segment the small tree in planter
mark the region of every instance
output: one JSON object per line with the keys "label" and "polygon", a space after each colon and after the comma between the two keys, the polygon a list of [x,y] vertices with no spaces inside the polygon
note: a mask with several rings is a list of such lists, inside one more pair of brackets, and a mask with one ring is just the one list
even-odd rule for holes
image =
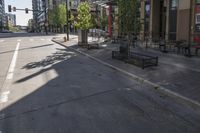
{"label": "small tree in planter", "polygon": [[128,42],[124,44],[127,44],[123,46],[121,44],[121,48],[124,49],[125,52],[127,57],[129,56],[130,48],[131,43],[132,43],[134,38],[133,37],[133,33],[135,37],[140,28],[139,19],[137,17],[137,13],[139,9],[139,5],[138,0],[125,0],[127,1],[122,0],[118,0],[118,15],[117,13],[119,24],[119,34],[125,37],[127,37],[126,38]]}
{"label": "small tree in planter", "polygon": [[93,26],[92,21],[92,15],[90,13],[90,7],[88,2],[81,2],[78,7],[78,16],[76,20],[75,25],[80,31],[79,38],[79,44],[85,45],[86,44],[87,46],[88,42],[88,29],[92,27]]}

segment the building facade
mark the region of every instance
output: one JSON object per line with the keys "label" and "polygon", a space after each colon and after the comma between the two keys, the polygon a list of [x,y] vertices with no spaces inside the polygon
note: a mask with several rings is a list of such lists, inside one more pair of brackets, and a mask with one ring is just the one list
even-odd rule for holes
{"label": "building facade", "polygon": [[141,39],[145,39],[147,37],[152,40],[160,39],[160,38],[168,40],[184,40],[189,41],[194,40],[194,35],[200,26],[197,24],[200,23],[195,21],[195,19],[198,18],[200,11],[200,1],[198,0],[146,0],[142,0],[141,3],[141,11],[140,20],[142,25],[140,35]]}
{"label": "building facade", "polygon": [[16,15],[15,14],[11,14],[7,13],[5,14],[6,20],[6,27],[12,26],[16,26]]}
{"label": "building facade", "polygon": [[39,31],[39,32],[44,30],[45,26],[48,26],[48,13],[51,9],[52,10],[58,5],[62,3],[64,3],[67,1],[63,0],[32,0],[33,16],[33,26],[35,30],[35,31]]}
{"label": "building facade", "polygon": [[48,1],[50,0],[32,0],[33,17],[33,27],[35,32],[40,32],[44,26],[45,25],[47,10],[45,13],[45,9],[47,9],[48,5]]}
{"label": "building facade", "polygon": [[5,7],[4,0],[0,0],[0,31],[2,31],[5,27]]}

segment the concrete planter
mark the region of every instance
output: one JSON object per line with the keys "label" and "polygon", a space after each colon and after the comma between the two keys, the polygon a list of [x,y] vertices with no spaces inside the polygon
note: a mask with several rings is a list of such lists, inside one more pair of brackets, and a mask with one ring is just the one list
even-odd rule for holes
{"label": "concrete planter", "polygon": [[78,45],[87,45],[88,43],[88,31],[86,30],[78,30]]}

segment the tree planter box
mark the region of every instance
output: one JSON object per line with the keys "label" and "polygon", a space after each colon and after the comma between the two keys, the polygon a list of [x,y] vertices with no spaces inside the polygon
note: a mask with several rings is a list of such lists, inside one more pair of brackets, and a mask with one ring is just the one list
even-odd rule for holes
{"label": "tree planter box", "polygon": [[139,53],[131,52],[129,52],[128,56],[124,54],[122,54],[118,51],[112,51],[112,57],[113,59],[117,59],[125,61],[127,63],[133,64],[142,68],[142,69],[152,66],[157,66],[158,64],[158,57],[155,57]]}
{"label": "tree planter box", "polygon": [[93,42],[88,43],[88,49],[99,49],[99,42],[97,41]]}
{"label": "tree planter box", "polygon": [[81,46],[87,46],[88,44],[88,31],[86,30],[78,30],[78,45]]}

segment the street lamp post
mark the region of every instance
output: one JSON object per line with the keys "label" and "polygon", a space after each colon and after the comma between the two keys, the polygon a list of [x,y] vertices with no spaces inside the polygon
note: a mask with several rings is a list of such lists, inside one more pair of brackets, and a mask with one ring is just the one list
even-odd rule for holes
{"label": "street lamp post", "polygon": [[66,28],[67,32],[66,30],[67,34],[67,39],[69,42],[69,17],[68,12],[69,14],[68,7],[68,0],[66,0],[66,25],[67,27]]}

